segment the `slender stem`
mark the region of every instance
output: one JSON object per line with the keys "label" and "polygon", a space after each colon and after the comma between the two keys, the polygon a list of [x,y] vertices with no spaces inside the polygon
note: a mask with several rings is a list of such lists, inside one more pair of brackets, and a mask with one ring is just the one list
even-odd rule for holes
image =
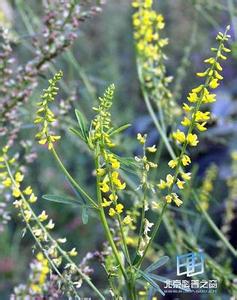
{"label": "slender stem", "polygon": [[155,224],[151,237],[144,251],[143,255],[139,260],[137,266],[138,267],[140,267],[145,257],[147,252],[155,237],[158,231],[162,221],[163,216],[166,210],[168,204],[169,203],[165,202],[162,208],[161,212],[157,221]]}
{"label": "slender stem", "polygon": [[213,221],[209,215],[206,211],[199,203],[199,199],[196,193],[194,192],[192,192],[194,199],[199,209],[202,211],[203,215],[210,226],[217,235],[231,252],[236,258],[237,256],[237,249],[234,248],[225,237],[223,234],[216,225]]}
{"label": "slender stem", "polygon": [[69,180],[74,187],[83,195],[84,195],[91,204],[93,207],[98,209],[98,206],[92,198],[87,193],[73,178],[69,173],[64,166],[57,153],[54,147],[51,150],[52,153],[58,164],[65,175]]}

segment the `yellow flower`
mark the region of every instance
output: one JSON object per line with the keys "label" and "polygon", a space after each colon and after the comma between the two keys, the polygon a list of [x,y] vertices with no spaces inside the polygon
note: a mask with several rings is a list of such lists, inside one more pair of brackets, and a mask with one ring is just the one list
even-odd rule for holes
{"label": "yellow flower", "polygon": [[202,122],[204,123],[199,124],[201,123],[197,123],[196,126],[198,130],[202,132],[207,130],[206,126],[205,128],[206,122]]}
{"label": "yellow flower", "polygon": [[198,97],[197,93],[191,92],[193,93],[189,93],[189,96],[186,98],[192,103],[194,103],[198,101]]}
{"label": "yellow flower", "polygon": [[149,152],[153,153],[157,151],[157,149],[155,145],[151,146],[153,147],[148,147],[146,148],[148,152]]}
{"label": "yellow flower", "polygon": [[121,214],[122,213],[124,208],[123,204],[120,204],[120,203],[116,205],[116,209],[117,213]]}
{"label": "yellow flower", "polygon": [[31,195],[32,194],[32,190],[31,186],[29,186],[22,192],[27,195]]}
{"label": "yellow flower", "polygon": [[38,217],[39,221],[42,222],[43,222],[48,219],[48,215],[46,214],[45,210],[43,211],[42,212]]}
{"label": "yellow flower", "polygon": [[100,183],[101,186],[100,189],[103,193],[107,193],[110,189],[107,183],[105,182]]}
{"label": "yellow flower", "polygon": [[109,210],[109,214],[112,218],[116,213],[116,212],[114,208],[110,208]]}
{"label": "yellow flower", "polygon": [[138,133],[137,135],[137,139],[141,144],[145,144],[146,140],[146,135],[142,136],[141,133]]}
{"label": "yellow flower", "polygon": [[182,171],[181,176],[183,180],[190,180],[191,178],[191,173],[183,173]]}
{"label": "yellow flower", "polygon": [[167,187],[166,184],[166,182],[165,181],[161,179],[159,184],[157,185],[159,189],[163,190],[164,189]]}
{"label": "yellow flower", "polygon": [[31,211],[27,210],[25,210],[24,213],[25,221],[28,222],[30,221],[32,215]]}
{"label": "yellow flower", "polygon": [[107,207],[111,205],[112,201],[107,201],[104,197],[103,199],[104,201],[102,203],[102,207]]}
{"label": "yellow flower", "polygon": [[12,183],[11,179],[9,177],[5,179],[2,183],[5,187],[10,187]]}
{"label": "yellow flower", "polygon": [[176,141],[180,143],[184,143],[185,139],[185,135],[184,132],[183,132],[178,129],[177,131],[173,133],[173,137]]}
{"label": "yellow flower", "polygon": [[14,187],[13,190],[12,195],[16,198],[20,197],[21,193],[19,189],[20,188]]}
{"label": "yellow flower", "polygon": [[177,185],[179,189],[183,189],[184,187],[185,182],[178,179],[177,181]]}
{"label": "yellow flower", "polygon": [[78,252],[77,253],[76,248],[74,248],[68,252],[69,255],[73,257],[76,256],[77,256]]}
{"label": "yellow flower", "polygon": [[199,141],[198,142],[197,136],[198,135],[194,134],[189,133],[187,136],[187,141],[190,146],[196,146],[197,145]]}
{"label": "yellow flower", "polygon": [[52,229],[56,226],[55,225],[51,219],[50,220],[46,226],[47,229]]}
{"label": "yellow flower", "polygon": [[178,160],[170,160],[168,164],[170,168],[175,168],[176,167],[178,162],[176,161]]}
{"label": "yellow flower", "polygon": [[97,175],[100,176],[104,176],[105,174],[105,169],[101,168],[98,168],[96,171]]}
{"label": "yellow flower", "polygon": [[116,201],[118,198],[118,196],[114,194],[111,194],[110,193],[109,198],[111,201]]}
{"label": "yellow flower", "polygon": [[172,195],[167,195],[165,198],[167,203],[171,203],[172,201]]}
{"label": "yellow flower", "polygon": [[172,187],[170,186],[172,185],[174,181],[174,177],[172,175],[168,174],[166,177],[166,184],[168,187]]}
{"label": "yellow flower", "polygon": [[178,197],[179,196],[175,193],[172,193],[173,199],[173,200],[178,207],[184,202]]}
{"label": "yellow flower", "polygon": [[210,83],[209,82],[209,87],[213,89],[215,89],[219,86],[218,79],[214,78],[216,79],[212,79]]}
{"label": "yellow flower", "polygon": [[21,172],[17,172],[15,175],[15,179],[17,183],[18,181],[18,183],[23,181],[24,176]]}
{"label": "yellow flower", "polygon": [[190,126],[191,122],[191,121],[186,117],[185,116],[181,123],[183,126]]}
{"label": "yellow flower", "polygon": [[198,87],[192,89],[193,94],[194,93],[198,93],[197,94],[203,89],[203,85],[199,85]]}
{"label": "yellow flower", "polygon": [[186,166],[190,164],[191,162],[191,160],[189,156],[187,155],[183,155],[182,159],[181,159],[183,166]]}
{"label": "yellow flower", "polygon": [[37,198],[33,192],[30,196],[29,200],[27,200],[31,203],[35,203],[37,200]]}
{"label": "yellow flower", "polygon": [[123,220],[123,224],[127,225],[131,224],[133,220],[130,216],[131,215],[127,215]]}

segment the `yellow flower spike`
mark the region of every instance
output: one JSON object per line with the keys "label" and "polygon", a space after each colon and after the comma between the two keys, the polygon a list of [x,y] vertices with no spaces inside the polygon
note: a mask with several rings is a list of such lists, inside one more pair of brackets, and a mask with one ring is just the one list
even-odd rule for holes
{"label": "yellow flower spike", "polygon": [[31,195],[32,194],[32,190],[31,186],[29,186],[22,192],[26,195]]}
{"label": "yellow flower spike", "polygon": [[45,211],[46,210],[42,211],[42,213],[38,216],[38,220],[41,222],[43,222],[48,219],[48,216]]}
{"label": "yellow flower spike", "polygon": [[120,214],[123,212],[124,206],[124,205],[120,203],[118,204],[117,204],[115,208],[116,208],[117,213]]}
{"label": "yellow flower spike", "polygon": [[171,169],[172,167],[172,169],[176,167],[178,163],[177,160],[170,160],[168,164]]}
{"label": "yellow flower spike", "polygon": [[167,195],[165,198],[167,203],[171,203],[172,201],[172,197],[173,199],[172,195]]}
{"label": "yellow flower spike", "polygon": [[184,143],[185,141],[185,136],[184,132],[183,132],[178,129],[177,131],[173,133],[172,137],[179,143]]}
{"label": "yellow flower spike", "polygon": [[20,197],[21,196],[21,192],[19,188],[14,187],[13,190],[12,195],[16,198]]}
{"label": "yellow flower spike", "polygon": [[148,152],[155,153],[157,150],[156,146],[154,145],[151,147],[147,147],[146,149]]}
{"label": "yellow flower spike", "polygon": [[183,166],[188,166],[191,162],[191,160],[189,156],[187,155],[183,155],[182,159],[181,159]]}
{"label": "yellow flower spike", "polygon": [[35,203],[37,200],[37,198],[33,192],[30,196],[31,197],[27,200],[31,203]]}
{"label": "yellow flower spike", "polygon": [[214,78],[216,79],[212,79],[210,83],[209,82],[209,87],[213,89],[215,89],[219,86],[218,79]]}
{"label": "yellow flower spike", "polygon": [[10,187],[12,183],[11,179],[9,177],[5,179],[2,183],[5,187]]}
{"label": "yellow flower spike", "polygon": [[162,190],[166,188],[167,186],[165,181],[161,179],[159,184],[157,184],[158,188]]}
{"label": "yellow flower spike", "polygon": [[185,182],[178,179],[177,178],[177,183],[176,183],[179,189],[183,189],[184,187]]}
{"label": "yellow flower spike", "polygon": [[21,172],[17,172],[15,175],[15,179],[17,183],[18,181],[18,183],[23,181],[24,177],[24,176]]}
{"label": "yellow flower spike", "polygon": [[176,193],[172,193],[173,199],[173,200],[178,207],[182,205],[183,203],[183,202],[178,196]]}
{"label": "yellow flower spike", "polygon": [[131,215],[127,215],[123,220],[122,222],[124,225],[128,225],[132,223],[133,221],[133,219],[129,216]]}
{"label": "yellow flower spike", "polygon": [[68,252],[69,256],[73,257],[77,256],[78,252],[77,253],[76,248],[74,248]]}
{"label": "yellow flower spike", "polygon": [[102,207],[107,207],[111,205],[112,201],[107,201],[107,199],[105,198],[103,198]]}
{"label": "yellow flower spike", "polygon": [[114,208],[110,208],[109,210],[109,214],[112,218],[116,213],[116,212]]}

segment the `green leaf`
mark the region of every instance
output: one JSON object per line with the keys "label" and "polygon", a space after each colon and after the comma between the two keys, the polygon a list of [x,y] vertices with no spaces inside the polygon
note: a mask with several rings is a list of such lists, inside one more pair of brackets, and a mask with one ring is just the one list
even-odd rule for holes
{"label": "green leaf", "polygon": [[117,128],[113,129],[109,132],[108,132],[110,136],[115,135],[113,134],[117,134],[125,130],[131,126],[131,124],[126,124],[124,125],[123,125]]}
{"label": "green leaf", "polygon": [[168,280],[168,278],[158,275],[152,273],[148,273],[150,277],[151,278],[157,281],[164,283]]}
{"label": "green leaf", "polygon": [[86,142],[86,140],[82,134],[82,133],[75,129],[75,128],[72,127],[68,129],[82,140],[85,142]]}
{"label": "green leaf", "polygon": [[169,259],[169,257],[168,256],[164,256],[162,257],[157,261],[153,263],[144,270],[144,272],[149,273],[157,269],[163,265],[166,264]]}
{"label": "green leaf", "polygon": [[82,221],[84,225],[88,223],[89,215],[88,214],[88,210],[86,206],[83,206],[82,209]]}
{"label": "green leaf", "polygon": [[63,204],[77,205],[84,205],[83,202],[77,199],[75,199],[63,196],[64,195],[56,195],[46,194],[48,195],[43,195],[42,198],[49,201],[54,202],[55,202]]}
{"label": "green leaf", "polygon": [[81,131],[82,136],[85,138],[86,141],[88,137],[87,127],[87,123],[86,120],[84,116],[80,111],[76,109],[75,112],[79,126],[79,127]]}
{"label": "green leaf", "polygon": [[146,274],[146,273],[142,271],[137,269],[138,271],[145,280],[149,283],[150,283],[151,286],[163,296],[165,296],[165,294],[161,289],[157,283],[150,277],[150,274]]}

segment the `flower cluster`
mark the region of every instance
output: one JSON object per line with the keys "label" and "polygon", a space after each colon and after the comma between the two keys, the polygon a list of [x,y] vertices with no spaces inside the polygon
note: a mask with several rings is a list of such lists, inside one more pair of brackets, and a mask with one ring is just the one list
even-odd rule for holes
{"label": "flower cluster", "polygon": [[49,86],[46,90],[45,88],[43,95],[41,97],[41,101],[36,104],[40,107],[37,111],[36,116],[34,123],[37,124],[42,124],[42,128],[40,130],[36,135],[36,136],[39,140],[39,144],[48,144],[48,150],[52,149],[53,145],[54,142],[60,139],[60,136],[54,135],[49,127],[50,124],[56,121],[54,114],[50,109],[49,106],[50,102],[54,101],[58,91],[57,82],[61,79],[63,75],[62,71],[59,71],[59,72],[55,74],[53,78],[49,80]]}
{"label": "flower cluster", "polygon": [[209,200],[212,192],[214,188],[214,182],[216,178],[218,173],[218,169],[216,165],[215,164],[211,164],[206,171],[203,179],[203,183],[201,187],[200,194],[200,198],[199,196],[200,201],[199,203],[203,210],[208,210],[209,206]]}
{"label": "flower cluster", "polygon": [[[103,208],[109,207],[109,214],[111,217],[118,216],[123,213],[124,205],[118,201],[118,192],[126,188],[126,183],[121,181],[119,173],[120,166],[120,162],[117,156],[110,151],[110,148],[115,146],[115,144],[112,140],[110,135],[113,129],[111,122],[111,118],[110,109],[112,105],[112,101],[114,93],[115,86],[113,84],[108,87],[103,96],[99,98],[99,108],[94,107],[93,109],[98,113],[95,118],[92,122],[92,129],[90,132],[90,138],[92,142],[95,146],[98,145],[100,149],[99,150],[101,157],[101,162],[96,171],[97,175],[99,179],[99,185],[100,189],[103,194],[103,199],[101,204]],[[127,216],[124,220],[124,223],[130,223],[131,219]]]}
{"label": "flower cluster", "polygon": [[[195,147],[199,142],[197,134],[199,132],[205,131],[207,122],[210,118],[210,112],[201,110],[201,107],[216,101],[216,94],[209,91],[215,89],[219,86],[219,82],[224,78],[219,74],[222,68],[218,60],[225,60],[226,56],[223,54],[231,51],[223,45],[230,37],[227,33],[229,29],[228,26],[225,33],[218,33],[217,40],[219,43],[219,47],[210,49],[216,54],[214,56],[207,59],[203,62],[208,63],[209,67],[205,71],[197,74],[197,76],[206,78],[204,83],[192,89],[187,98],[189,103],[183,103],[183,109],[185,115],[181,123],[183,130],[179,129],[171,135],[172,137],[177,144],[182,146],[179,156],[169,162],[169,167],[175,170],[174,175],[168,174],[165,181],[161,179],[157,187],[161,190],[167,190],[166,199],[167,203],[175,202],[176,206],[180,206],[182,203],[177,194],[172,192],[173,188],[176,186],[178,190],[182,190],[184,188],[185,182],[189,181],[191,174],[183,172],[183,168],[187,166],[191,163],[191,159],[187,153],[187,146]],[[195,129],[196,133],[193,133]],[[184,129],[187,128],[187,131]]]}
{"label": "flower cluster", "polygon": [[[8,154],[8,147],[4,147],[0,156],[1,166],[1,170],[0,176],[2,185],[10,189],[15,200],[13,204],[19,211],[19,215],[25,223],[26,227],[31,233],[49,263],[48,267],[52,268],[55,272],[63,278],[65,284],[68,285],[70,290],[75,293],[74,285],[77,286],[81,286],[82,279],[86,279],[84,280],[90,283],[89,279],[71,259],[70,257],[78,256],[75,247],[69,251],[66,251],[61,248],[61,244],[66,243],[66,238],[58,238],[56,241],[52,236],[50,232],[55,226],[54,222],[48,216],[44,209],[38,216],[31,207],[38,199],[33,192],[31,186],[24,186],[24,175],[16,165],[16,158],[10,158]],[[64,278],[60,272],[59,267],[67,274]],[[18,170],[12,171],[13,168]]]}
{"label": "flower cluster", "polygon": [[30,299],[35,298],[40,299],[47,295],[51,299],[55,299],[62,296],[62,292],[59,288],[60,280],[58,276],[50,274],[50,267],[48,261],[44,256],[42,252],[38,252],[34,260],[30,264],[30,272],[26,283],[20,284],[14,288],[14,292],[11,296],[10,300],[19,299]]}
{"label": "flower cluster", "polygon": [[168,38],[161,38],[161,32],[164,28],[165,24],[163,16],[152,9],[153,1],[151,0],[137,0],[133,1],[132,5],[136,10],[133,15],[134,37],[136,44],[136,48],[138,56],[138,63],[141,68],[142,78],[145,85],[156,104],[163,109],[167,121],[170,121],[172,116],[181,112],[173,99],[171,91],[169,89],[169,84],[172,80],[172,76],[167,76],[166,68],[164,62],[167,58],[162,49],[168,44]]}

